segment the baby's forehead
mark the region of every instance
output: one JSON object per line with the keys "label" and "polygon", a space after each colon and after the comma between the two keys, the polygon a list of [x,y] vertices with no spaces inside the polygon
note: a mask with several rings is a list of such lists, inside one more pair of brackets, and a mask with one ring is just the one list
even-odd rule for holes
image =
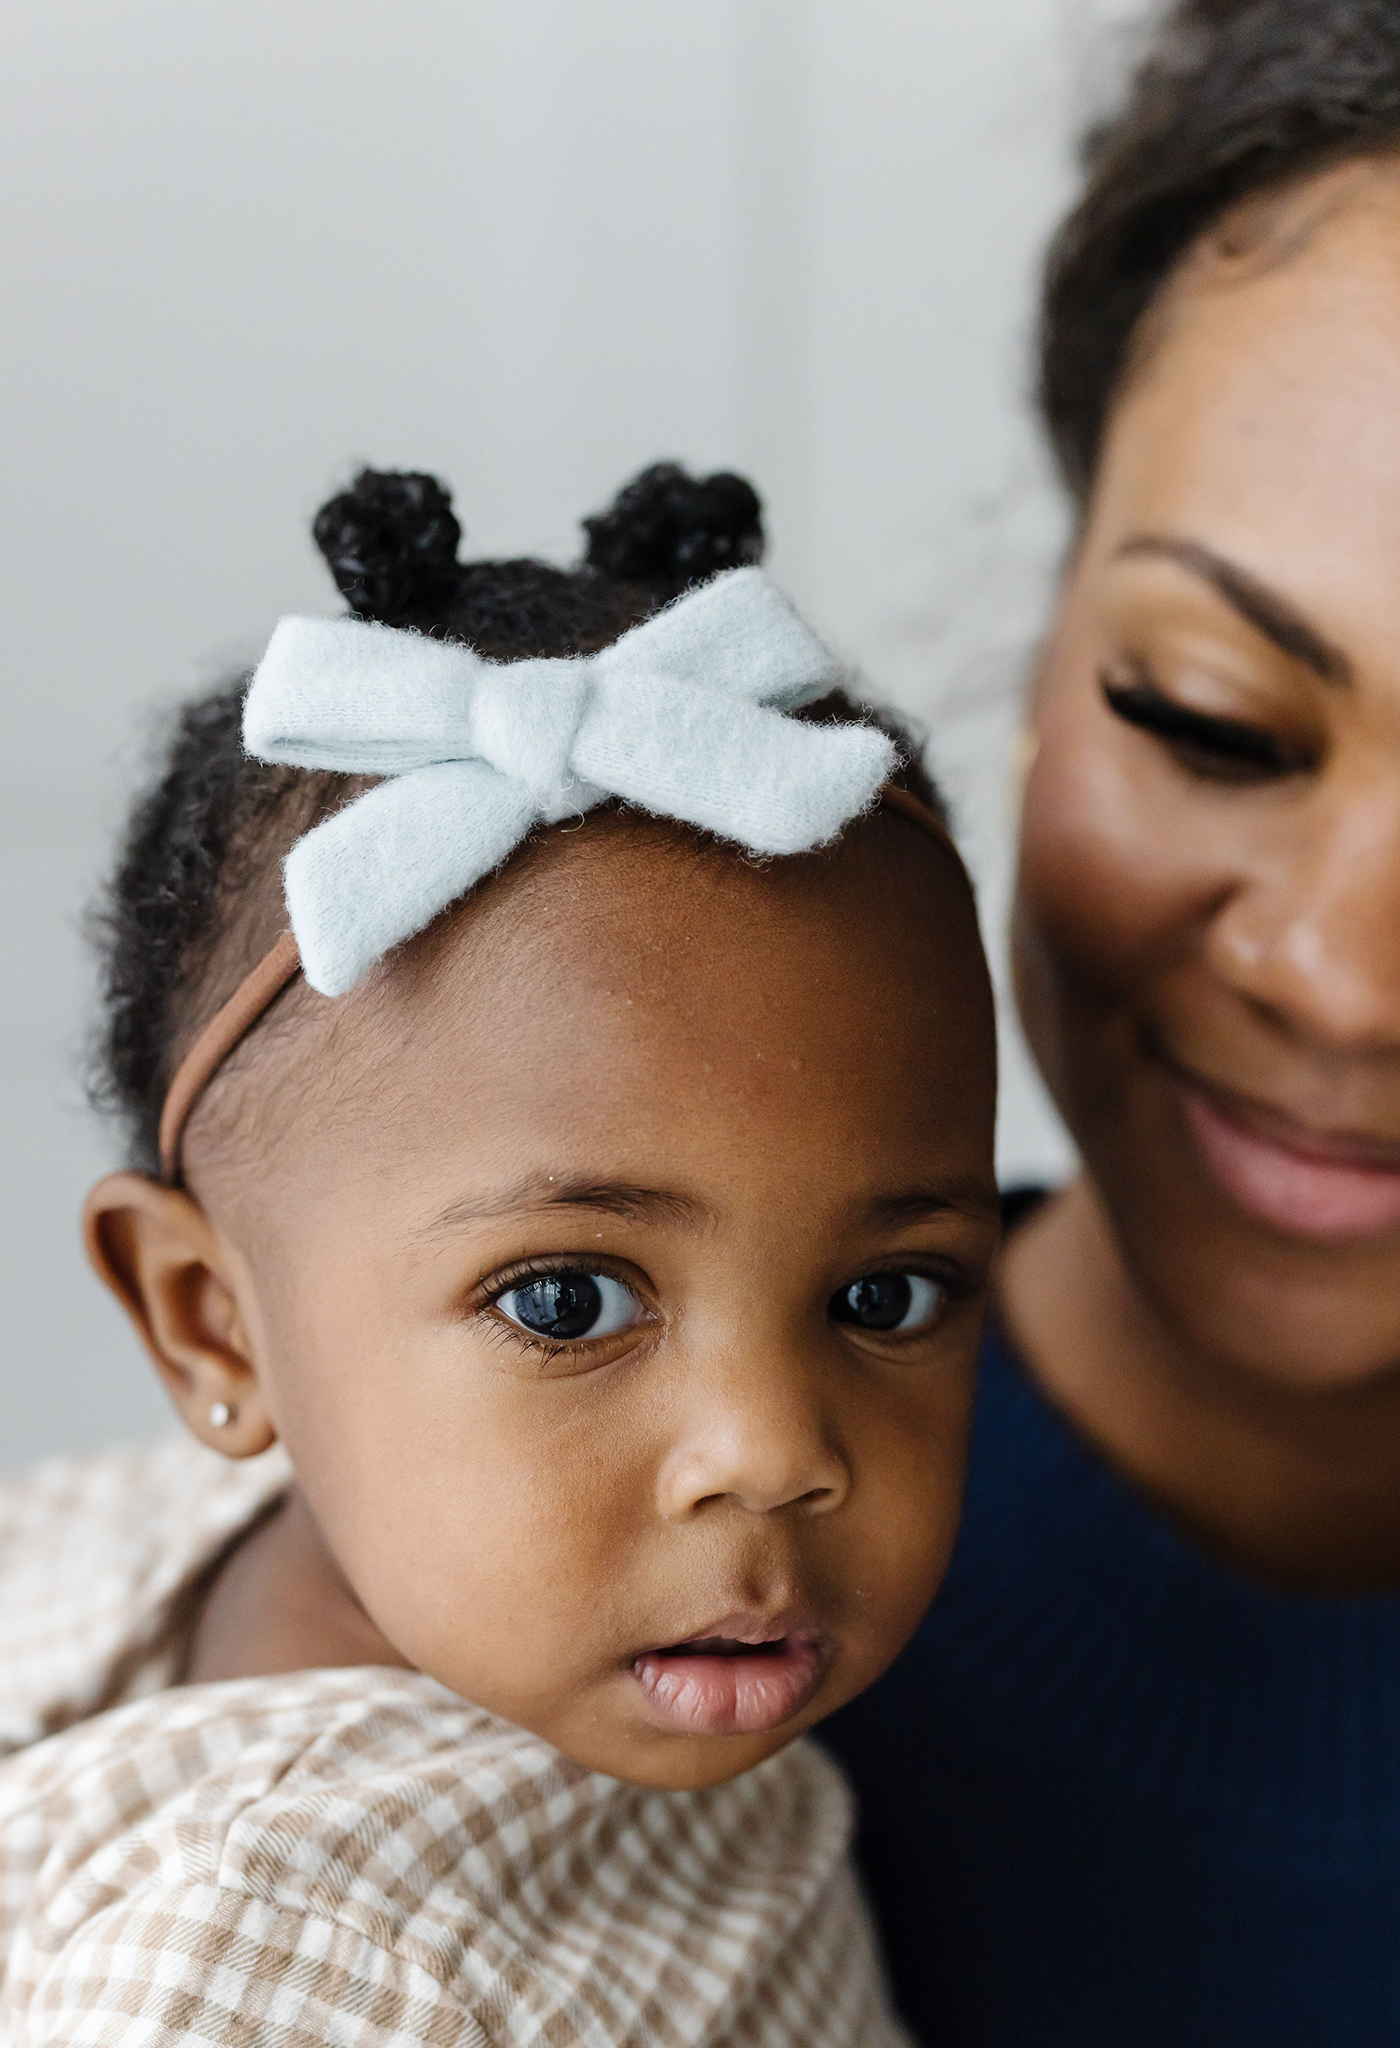
{"label": "baby's forehead", "polygon": [[561,999],[587,988],[613,988],[628,970],[647,982],[666,972],[703,983],[707,975],[738,972],[756,983],[781,982],[804,954],[830,979],[853,976],[866,992],[876,964],[894,996],[919,990],[921,974],[971,954],[980,968],[981,957],[969,887],[957,856],[893,813],[880,812],[855,822],[833,846],[782,859],[759,860],[701,831],[634,813],[605,812],[541,834],[404,954],[385,986],[400,1006],[430,1001],[448,983],[466,981],[482,996],[523,979],[555,986]]}
{"label": "baby's forehead", "polygon": [[718,1158],[782,1152],[820,1172],[823,1157],[906,1143],[920,1157],[979,1150],[995,1089],[992,1013],[971,894],[955,855],[894,815],[865,819],[820,853],[760,863],[687,828],[630,814],[605,814],[545,832],[349,997],[330,1000],[302,992],[313,1028],[288,1033],[287,1059],[258,1120],[289,1119],[299,1136],[283,1153],[323,1157],[326,1174],[382,1172],[408,1183],[440,1158],[447,1176],[486,1153],[505,1174],[522,1149],[571,1169],[653,1174],[657,1152],[684,1127]]}
{"label": "baby's forehead", "polygon": [[440,925],[383,983],[380,1003],[367,1025],[375,1069],[392,1068],[394,1088],[426,1104],[460,1082],[531,1115],[547,1097],[561,1114],[580,1088],[624,1117],[642,1089],[670,1114],[694,1114],[695,1095],[710,1085],[754,1100],[777,1091],[776,1074],[803,1073],[872,1100],[943,1092],[944,1069],[979,1069],[991,1058],[992,1030],[975,915],[962,871],[898,821],[870,823],[824,853],[759,864],[677,828],[621,817],[554,834]]}

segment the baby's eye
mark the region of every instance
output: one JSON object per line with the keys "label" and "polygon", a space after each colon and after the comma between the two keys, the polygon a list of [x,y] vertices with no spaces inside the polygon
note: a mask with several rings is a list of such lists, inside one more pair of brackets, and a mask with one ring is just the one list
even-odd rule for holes
{"label": "baby's eye", "polygon": [[828,1308],[833,1320],[873,1332],[910,1334],[928,1329],[937,1321],[948,1301],[948,1289],[925,1275],[909,1272],[878,1272],[862,1277],[834,1295]]}
{"label": "baby's eye", "polygon": [[493,1306],[511,1322],[528,1333],[554,1341],[573,1341],[615,1335],[640,1320],[644,1309],[634,1293],[621,1282],[606,1274],[564,1270],[531,1277],[496,1297]]}

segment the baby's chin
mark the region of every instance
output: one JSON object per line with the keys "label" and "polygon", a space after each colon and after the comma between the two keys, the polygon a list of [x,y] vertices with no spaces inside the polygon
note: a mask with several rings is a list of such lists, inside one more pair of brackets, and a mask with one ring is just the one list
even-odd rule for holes
{"label": "baby's chin", "polygon": [[727,1783],[777,1754],[839,1703],[807,1712],[767,1735],[684,1735],[631,1722],[579,1731],[575,1740],[571,1729],[550,1736],[556,1747],[583,1767],[653,1790],[696,1791]]}

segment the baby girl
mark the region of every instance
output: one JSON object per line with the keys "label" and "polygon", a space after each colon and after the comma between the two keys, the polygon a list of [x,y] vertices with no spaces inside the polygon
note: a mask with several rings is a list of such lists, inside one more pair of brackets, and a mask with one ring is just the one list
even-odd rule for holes
{"label": "baby girl", "polygon": [[889,1665],[934,1593],[956,1524],[979,1324],[995,1234],[992,1013],[970,890],[910,744],[840,690],[840,668],[758,570],[758,502],[742,481],[656,468],[593,521],[582,565],[459,560],[450,499],[430,477],[365,473],[315,523],[351,616],[282,622],[255,676],[185,709],[161,777],[136,811],[108,908],[106,1088],[127,1121],[130,1163],[89,1197],[89,1251],[142,1337],[189,1434],[144,1450],[49,1464],[0,1490],[0,2038],[26,2048],[686,2043],[875,2048],[898,2039],[847,1860],[849,1805],[835,1769],[801,1735]]}

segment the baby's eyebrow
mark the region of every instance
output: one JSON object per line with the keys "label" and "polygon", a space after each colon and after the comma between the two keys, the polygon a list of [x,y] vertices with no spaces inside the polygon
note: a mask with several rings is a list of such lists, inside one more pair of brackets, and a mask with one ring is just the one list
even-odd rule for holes
{"label": "baby's eyebrow", "polygon": [[870,1212],[874,1220],[894,1226],[930,1215],[952,1211],[995,1218],[1000,1214],[1000,1202],[986,1183],[973,1176],[953,1175],[946,1179],[880,1197],[872,1202]]}
{"label": "baby's eyebrow", "polygon": [[586,1209],[637,1221],[660,1221],[688,1230],[700,1230],[715,1222],[714,1210],[698,1198],[670,1189],[649,1187],[628,1182],[575,1176],[533,1174],[504,1187],[451,1202],[427,1224],[425,1236],[450,1235],[463,1228],[523,1212],[542,1213],[557,1209]]}

